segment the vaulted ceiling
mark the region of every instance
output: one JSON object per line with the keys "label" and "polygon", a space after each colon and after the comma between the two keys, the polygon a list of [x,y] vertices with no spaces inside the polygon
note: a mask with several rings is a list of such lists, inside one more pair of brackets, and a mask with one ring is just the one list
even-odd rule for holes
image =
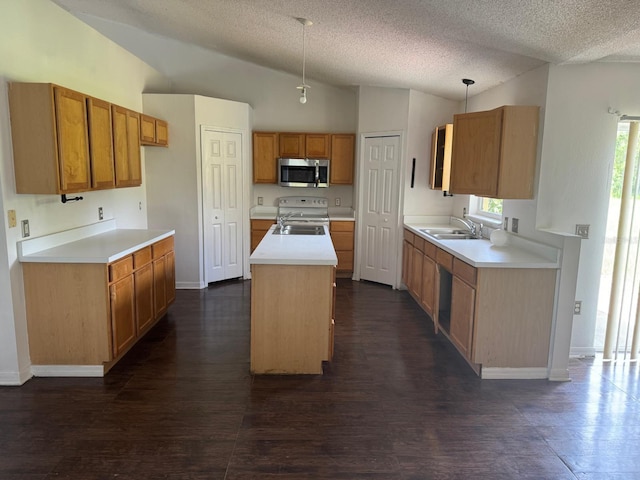
{"label": "vaulted ceiling", "polygon": [[473,92],[483,91],[548,62],[555,64],[602,61],[619,62],[640,62],[640,2],[631,0],[416,0],[52,0],[88,24],[95,18],[128,25],[149,33],[171,38],[277,70],[297,75],[301,75],[303,26],[295,19],[301,17],[311,20],[314,24],[306,28],[306,78],[337,86],[363,85],[410,88],[451,99],[463,99],[465,88],[460,79],[467,77],[476,81]]}

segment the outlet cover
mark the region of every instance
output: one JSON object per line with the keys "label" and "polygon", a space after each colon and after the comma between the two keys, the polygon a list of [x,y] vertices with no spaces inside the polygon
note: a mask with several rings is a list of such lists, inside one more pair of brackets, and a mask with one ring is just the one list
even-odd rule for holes
{"label": "outlet cover", "polygon": [[263,197],[259,196],[258,198],[257,196],[257,201],[258,205],[263,205]]}
{"label": "outlet cover", "polygon": [[585,239],[589,239],[589,231],[590,225],[588,224],[577,224],[576,227],[576,235],[580,236]]}
{"label": "outlet cover", "polygon": [[9,228],[13,228],[17,226],[16,211],[14,210],[8,210],[8,226]]}
{"label": "outlet cover", "polygon": [[509,221],[509,217],[504,217],[503,220],[503,230],[508,232]]}
{"label": "outlet cover", "polygon": [[22,220],[21,224],[22,228],[22,237],[25,238],[30,236],[29,220]]}
{"label": "outlet cover", "polygon": [[512,232],[514,233],[518,233],[519,225],[519,219],[517,218],[513,218],[511,219],[512,225]]}
{"label": "outlet cover", "polygon": [[104,218],[103,212],[103,208],[101,207],[99,207],[98,210],[98,214],[99,220],[103,220]]}
{"label": "outlet cover", "polygon": [[574,315],[580,315],[581,313],[582,301],[575,301],[574,310]]}
{"label": "outlet cover", "polygon": [[341,199],[340,197],[336,197],[335,200],[335,206],[340,206],[341,204]]}

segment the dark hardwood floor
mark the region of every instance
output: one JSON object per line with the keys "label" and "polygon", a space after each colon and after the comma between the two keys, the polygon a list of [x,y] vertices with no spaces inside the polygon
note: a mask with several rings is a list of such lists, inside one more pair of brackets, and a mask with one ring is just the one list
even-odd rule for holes
{"label": "dark hardwood floor", "polygon": [[[80,479],[84,480],[131,479],[209,480],[220,479],[585,479],[619,480],[640,479],[640,384],[637,365],[604,365],[595,360],[571,361],[572,382],[479,380],[444,338],[434,335],[432,323],[406,293],[370,283],[340,280],[337,295],[335,357],[323,376],[249,376],[250,282],[233,281],[201,291],[180,291],[167,316],[103,379],[34,378],[21,387],[0,387],[0,480]],[[301,308],[314,308],[300,299]]]}

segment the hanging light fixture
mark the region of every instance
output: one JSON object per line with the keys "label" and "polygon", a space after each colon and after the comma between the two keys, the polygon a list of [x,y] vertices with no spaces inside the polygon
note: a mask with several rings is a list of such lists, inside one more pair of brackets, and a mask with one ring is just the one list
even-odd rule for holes
{"label": "hanging light fixture", "polygon": [[475,84],[475,81],[471,79],[464,78],[463,80],[462,78],[462,83],[466,85],[465,102],[465,113],[467,113],[467,108],[468,92],[469,86]]}
{"label": "hanging light fixture", "polygon": [[302,24],[302,41],[303,53],[302,76],[302,84],[297,87],[297,89],[301,90],[301,95],[299,100],[301,104],[305,104],[307,101],[307,91],[310,87],[305,83],[305,67],[306,62],[305,39],[305,27],[310,26],[313,24],[310,20],[303,18],[296,18],[296,20]]}

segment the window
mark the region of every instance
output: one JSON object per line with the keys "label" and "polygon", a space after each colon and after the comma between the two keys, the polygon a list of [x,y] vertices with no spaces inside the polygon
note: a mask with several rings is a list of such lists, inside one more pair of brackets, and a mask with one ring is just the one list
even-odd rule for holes
{"label": "window", "polygon": [[480,215],[489,217],[497,219],[501,219],[503,210],[503,200],[485,197],[477,197],[478,202],[477,207],[477,213]]}

